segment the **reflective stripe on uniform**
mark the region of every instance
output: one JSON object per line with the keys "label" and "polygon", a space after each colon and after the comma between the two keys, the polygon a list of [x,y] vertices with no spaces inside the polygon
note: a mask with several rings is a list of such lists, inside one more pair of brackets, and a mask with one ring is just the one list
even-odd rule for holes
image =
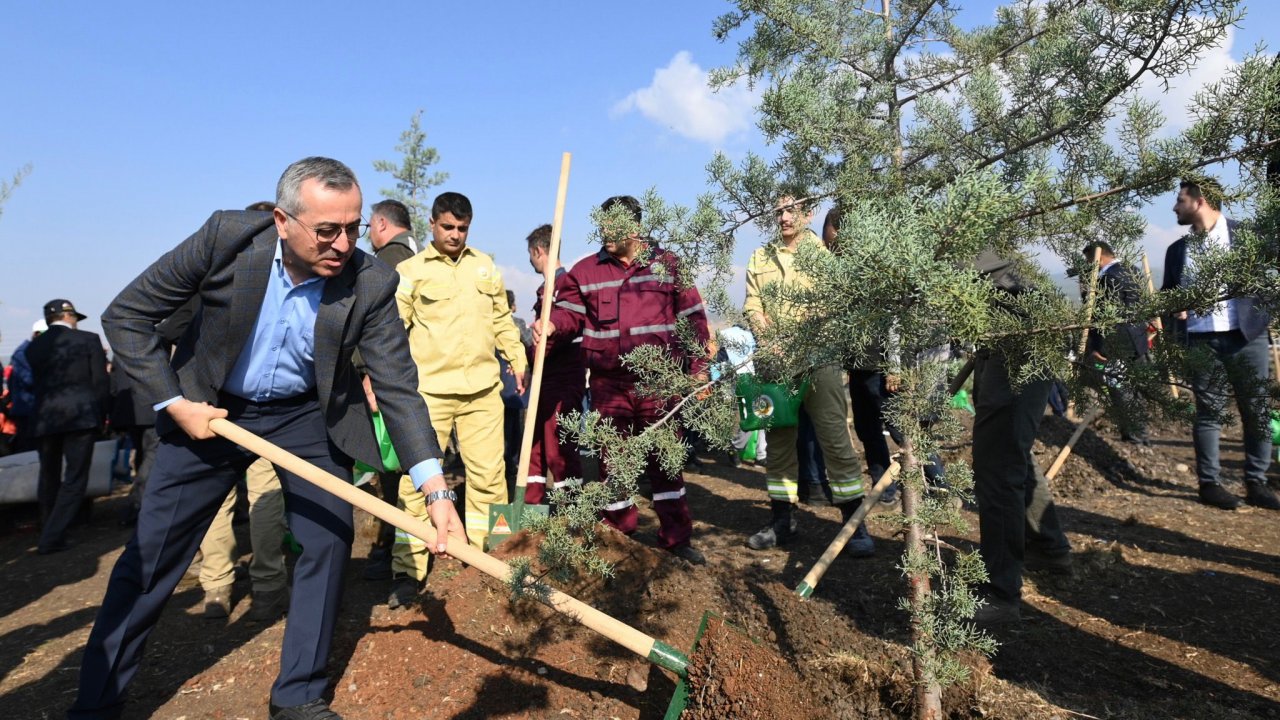
{"label": "reflective stripe on uniform", "polygon": [[466,512],[466,526],[469,532],[474,528],[482,531],[487,534],[489,526],[489,519],[487,513],[469,512]]}
{"label": "reflective stripe on uniform", "polygon": [[565,480],[558,480],[553,483],[553,489],[561,489],[570,486],[576,487],[581,486],[583,480],[576,478],[572,478]]}
{"label": "reflective stripe on uniform", "polygon": [[626,500],[609,504],[605,506],[605,511],[616,511],[625,509],[634,505],[634,501],[631,499],[626,499]]}
{"label": "reflective stripe on uniform", "polygon": [[674,278],[667,275],[649,274],[647,275],[637,275],[632,277],[629,281],[633,284],[652,282],[674,282]]}
{"label": "reflective stripe on uniform", "polygon": [[652,500],[655,502],[661,501],[678,500],[686,494],[685,488],[681,488],[676,491],[658,492],[653,494]]}
{"label": "reflective stripe on uniform", "polygon": [[586,307],[582,305],[565,301],[559,301],[555,303],[555,307],[562,308],[584,314],[587,312]]}
{"label": "reflective stripe on uniform", "polygon": [[677,318],[684,318],[696,312],[704,309],[704,304],[700,302],[677,313]]}
{"label": "reflective stripe on uniform", "polygon": [[633,327],[629,331],[629,335],[636,335],[652,333],[667,332],[672,332],[676,329],[676,325],[672,324],[660,324],[656,325],[650,325]]}
{"label": "reflective stripe on uniform", "polygon": [[395,531],[395,542],[399,544],[404,544],[412,546],[425,547],[427,543],[419,538],[410,534],[402,529],[397,528]]}
{"label": "reflective stripe on uniform", "polygon": [[767,484],[768,497],[772,500],[786,501],[794,504],[798,502],[798,482],[782,478],[780,479],[768,479]]}
{"label": "reflective stripe on uniform", "polygon": [[860,476],[845,480],[830,479],[830,484],[833,503],[837,503],[862,497],[864,493],[862,480]]}
{"label": "reflective stripe on uniform", "polygon": [[620,331],[617,329],[601,331],[588,328],[584,328],[582,332],[584,336],[600,339],[616,338],[620,337]]}
{"label": "reflective stripe on uniform", "polygon": [[546,478],[542,476],[528,476],[526,480],[527,484],[546,484]]}
{"label": "reflective stripe on uniform", "polygon": [[588,292],[600,289],[612,287],[619,287],[623,284],[624,280],[618,279],[620,280],[614,280],[580,285],[578,289],[582,292]]}

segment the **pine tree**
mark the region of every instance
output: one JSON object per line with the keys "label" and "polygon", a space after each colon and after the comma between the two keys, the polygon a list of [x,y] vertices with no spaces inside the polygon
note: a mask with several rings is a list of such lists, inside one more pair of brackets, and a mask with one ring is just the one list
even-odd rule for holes
{"label": "pine tree", "polygon": [[[801,251],[795,262],[812,286],[768,289],[767,300],[808,309],[794,322],[776,323],[758,339],[755,367],[764,380],[792,381],[799,371],[831,363],[880,369],[902,376],[901,391],[886,412],[906,436],[904,513],[898,517],[910,540],[902,565],[913,591],[904,601],[912,616],[918,718],[940,717],[940,687],[967,676],[957,650],[994,647],[967,622],[977,604],[970,587],[985,574],[977,555],[949,549],[939,538],[939,527],[964,525],[950,498],[926,490],[916,457],[925,457],[959,432],[955,422],[921,423],[921,418],[948,417],[946,394],[937,390],[951,368],[928,358],[927,350],[945,345],[996,350],[1010,358],[1012,382],[1066,377],[1079,406],[1106,404],[1106,394],[1088,391],[1088,373],[1071,355],[1082,330],[1211,306],[1223,297],[1251,295],[1279,307],[1275,192],[1266,184],[1266,161],[1277,146],[1280,72],[1270,56],[1254,53],[1199,92],[1181,132],[1167,132],[1157,106],[1138,92],[1184,75],[1243,16],[1238,0],[1020,0],[998,9],[992,24],[967,29],[956,24],[958,6],[947,0],[742,0],[714,26],[718,39],[740,38],[737,63],[712,74],[719,86],[743,80],[763,88],[758,125],[775,156],[749,155],[736,164],[720,154],[707,166],[711,188],[691,209],[666,203],[653,191],[644,198],[644,230],[682,258],[686,270],[703,282],[706,301],[726,320],[741,316],[727,292],[737,232],[753,222],[767,237],[777,237],[772,215],[778,198],[837,203],[843,212],[837,252]],[[1036,252],[1055,252],[1067,266],[1083,270],[1082,246],[1103,239],[1135,265],[1146,223],[1138,211],[1182,178],[1224,168],[1240,176],[1225,194],[1254,215],[1236,234],[1234,249],[1199,260],[1193,286],[1149,295],[1139,307],[1123,308],[1103,298],[1088,311],[1063,296],[1032,259]],[[678,423],[724,444],[733,425],[733,389],[688,379],[661,351],[647,348],[627,359],[655,393],[684,398],[668,423],[622,446],[611,474],[634,478],[641,449],[657,450],[669,467],[679,467],[684,447],[672,426]],[[1170,376],[1180,382],[1203,361],[1162,336],[1149,366],[1129,370],[1141,412],[1190,417],[1190,400],[1167,393]],[[1012,261],[1029,288],[1015,297],[1003,292],[974,268],[978,254],[988,250]],[[617,442],[598,420],[587,419],[581,441],[596,446]],[[952,463],[946,479],[956,493],[966,494],[973,481],[968,468]]]}
{"label": "pine tree", "polygon": [[14,190],[20,185],[22,181],[31,171],[31,165],[29,164],[14,173],[13,178],[9,181],[0,181],[0,216],[2,216],[5,203],[9,198]]}
{"label": "pine tree", "polygon": [[380,191],[384,197],[400,201],[409,208],[413,226],[412,230],[415,237],[424,238],[429,235],[430,201],[428,190],[445,182],[449,175],[444,172],[433,172],[429,169],[440,161],[436,148],[426,145],[426,133],[421,127],[420,121],[423,112],[420,108],[411,118],[410,127],[400,134],[400,142],[395,148],[402,156],[399,162],[388,160],[375,160],[373,164],[376,171],[390,174],[396,181],[394,188],[385,188]]}

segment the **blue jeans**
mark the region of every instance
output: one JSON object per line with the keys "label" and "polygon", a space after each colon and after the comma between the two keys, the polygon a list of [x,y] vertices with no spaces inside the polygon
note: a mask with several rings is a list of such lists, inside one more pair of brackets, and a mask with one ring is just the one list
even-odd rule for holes
{"label": "blue jeans", "polygon": [[1226,404],[1228,385],[1234,393],[1243,428],[1245,458],[1244,477],[1245,481],[1265,483],[1271,459],[1272,445],[1266,408],[1266,383],[1269,378],[1269,346],[1267,334],[1261,334],[1249,341],[1239,329],[1225,332],[1188,333],[1189,351],[1208,347],[1214,360],[1208,372],[1190,374],[1190,379],[1196,403],[1196,414],[1193,431],[1197,478],[1202,483],[1218,483],[1220,471],[1219,441],[1222,427],[1220,415]]}

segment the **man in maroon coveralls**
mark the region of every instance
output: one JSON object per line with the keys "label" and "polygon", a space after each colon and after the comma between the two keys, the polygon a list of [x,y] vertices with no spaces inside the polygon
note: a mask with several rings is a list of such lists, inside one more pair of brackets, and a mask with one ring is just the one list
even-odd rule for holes
{"label": "man in maroon coveralls", "polygon": [[[676,358],[684,354],[676,335],[676,323],[683,318],[689,322],[699,343],[705,345],[709,339],[706,313],[697,288],[678,286],[677,257],[634,232],[624,235],[605,229],[603,250],[574,264],[557,295],[548,332],[559,342],[581,335],[584,359],[590,372],[589,386],[593,408],[626,436],[636,435],[658,420],[672,404],[671,398],[640,397],[633,391],[639,377],[623,366],[620,358],[641,345],[662,345]],[[691,545],[692,524],[681,473],[669,477],[660,469],[656,457],[650,457],[645,473],[653,492],[653,505],[660,521],[659,546],[695,564],[705,563],[703,554]],[[629,535],[637,527],[637,510],[631,497],[605,506],[604,522]],[[639,227],[642,211],[636,198],[616,195],[601,204],[605,212],[620,204]],[[706,371],[706,357],[696,356],[686,360],[688,372],[700,375]],[[648,247],[644,261],[636,259],[642,249]],[[535,321],[535,338],[542,329]]]}
{"label": "man in maroon coveralls", "polygon": [[[534,423],[534,432],[524,501],[529,504],[542,504],[547,494],[548,474],[553,478],[556,490],[562,487],[571,479],[582,479],[581,465],[577,444],[571,441],[561,441],[558,426],[558,415],[581,408],[586,388],[586,372],[581,349],[581,338],[548,338],[548,345],[542,371],[543,377]],[[552,297],[553,304],[568,282],[568,274],[556,258],[549,257],[552,226],[544,224],[533,231],[527,238],[530,264],[541,277],[547,262],[555,262],[555,291]],[[540,287],[533,311],[535,319],[541,317],[544,287]],[[534,366],[531,347],[529,365]]]}

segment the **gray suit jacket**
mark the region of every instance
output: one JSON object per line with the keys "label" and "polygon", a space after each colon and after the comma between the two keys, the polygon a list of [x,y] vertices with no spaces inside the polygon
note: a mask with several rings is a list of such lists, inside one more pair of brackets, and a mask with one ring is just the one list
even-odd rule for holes
{"label": "gray suit jacket", "polygon": [[[221,211],[214,214],[200,230],[155,262],[118,294],[102,317],[102,325],[115,352],[119,354],[142,399],[153,404],[176,396],[217,404],[219,392],[253,330],[264,297],[278,238],[270,212]],[[369,373],[392,439],[405,468],[441,455],[425,402],[417,392],[417,375],[394,296],[398,282],[397,273],[357,248],[340,275],[326,280],[315,326],[314,354],[317,391],[331,440],[347,455],[377,468],[382,466],[360,379],[350,359],[357,346],[366,359]],[[171,358],[156,326],[198,294],[201,304]],[[157,417],[157,431],[162,435],[177,428],[165,412]]]}

